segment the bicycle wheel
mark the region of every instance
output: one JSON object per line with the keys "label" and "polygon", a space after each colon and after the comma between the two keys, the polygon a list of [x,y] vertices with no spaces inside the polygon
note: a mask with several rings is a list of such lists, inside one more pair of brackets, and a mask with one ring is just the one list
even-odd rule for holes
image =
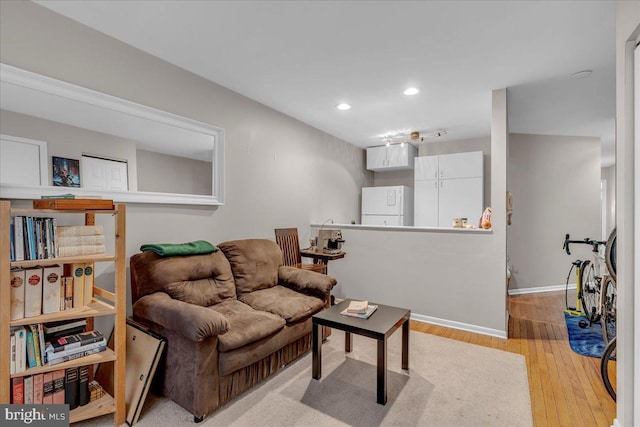
{"label": "bicycle wheel", "polygon": [[589,260],[582,262],[581,269],[580,299],[582,306],[582,310],[590,322],[591,323],[598,322],[600,318],[599,315],[598,310],[600,302],[600,286],[599,279],[596,277],[594,265]]}
{"label": "bicycle wheel", "polygon": [[616,335],[616,312],[617,294],[616,285],[612,278],[606,276],[603,280],[601,299],[600,318],[605,344],[609,343]]}
{"label": "bicycle wheel", "polygon": [[617,267],[616,263],[617,259],[617,228],[614,228],[610,234],[607,241],[605,249],[605,259],[606,263],[609,273],[615,283],[616,279],[616,271]]}
{"label": "bicycle wheel", "polygon": [[617,349],[616,338],[614,338],[607,346],[601,359],[601,374],[603,382],[607,391],[614,401],[616,401],[616,392],[615,388],[616,380],[616,363]]}

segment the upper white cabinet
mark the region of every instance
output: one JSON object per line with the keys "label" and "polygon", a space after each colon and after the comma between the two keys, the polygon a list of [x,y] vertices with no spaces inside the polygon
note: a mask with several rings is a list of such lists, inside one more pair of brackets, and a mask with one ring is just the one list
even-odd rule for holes
{"label": "upper white cabinet", "polygon": [[482,214],[483,208],[483,153],[479,151],[435,156],[415,157],[414,208],[414,225],[425,227],[451,227],[454,218],[468,218],[470,224],[475,224]]}
{"label": "upper white cabinet", "polygon": [[408,169],[414,168],[414,162],[417,152],[416,148],[410,144],[406,143],[396,144],[367,148],[367,169],[374,171],[386,171]]}

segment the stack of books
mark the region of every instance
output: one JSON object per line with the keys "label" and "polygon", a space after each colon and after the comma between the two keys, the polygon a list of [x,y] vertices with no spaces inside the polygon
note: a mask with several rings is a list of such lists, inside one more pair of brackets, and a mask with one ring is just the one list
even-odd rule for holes
{"label": "stack of books", "polygon": [[91,399],[89,384],[89,366],[83,366],[57,370],[52,372],[42,373],[29,376],[12,378],[11,383],[11,403],[16,404],[69,404],[69,409],[74,409],[79,406],[83,406],[89,403]]}
{"label": "stack of books", "polygon": [[349,305],[346,309],[341,312],[341,314],[353,317],[363,318],[365,319],[370,317],[373,312],[377,309],[377,305],[369,304],[368,301],[350,301]]}
{"label": "stack of books", "polygon": [[53,258],[55,257],[55,250],[56,238],[55,234],[56,224],[56,218],[21,216],[11,217],[9,226],[10,236],[10,260],[14,261],[35,260]]}
{"label": "stack of books", "polygon": [[95,225],[93,226],[60,226],[56,227],[56,236],[57,256],[62,257],[97,254],[101,254],[105,252],[105,243],[102,225]]}
{"label": "stack of books", "polygon": [[100,331],[94,330],[87,332],[64,336],[51,341],[45,344],[45,348],[46,358],[49,365],[53,365],[103,351],[105,351],[107,346],[106,339]]}

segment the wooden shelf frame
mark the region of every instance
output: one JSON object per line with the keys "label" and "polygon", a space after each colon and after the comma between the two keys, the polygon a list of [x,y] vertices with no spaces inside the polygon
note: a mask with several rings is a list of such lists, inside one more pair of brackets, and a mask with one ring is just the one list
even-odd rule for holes
{"label": "wooden shelf frame", "polygon": [[[91,303],[86,306],[45,315],[10,321],[10,286],[0,286],[0,373],[0,404],[10,403],[11,387],[11,378],[31,375],[75,366],[90,365],[97,363],[114,362],[114,393],[82,407],[74,409],[70,415],[72,423],[111,413],[114,413],[114,425],[125,424],[126,416],[125,399],[126,317],[126,205],[116,204],[114,210],[63,210],[41,209],[11,209],[11,201],[0,200],[0,279],[0,283],[10,283],[10,271],[12,267],[20,267],[41,266],[79,262],[114,262],[115,280],[114,292],[109,292],[94,285],[94,297]],[[40,260],[10,262],[10,238],[9,225],[11,216],[20,215],[38,216],[70,214],[84,214],[84,224],[89,225],[95,224],[95,215],[113,215],[115,224],[115,254],[86,255],[74,257],[63,257]],[[22,325],[69,319],[87,318],[88,327],[93,324],[93,317],[114,315],[114,350],[110,350],[51,366],[43,366],[32,368],[17,374],[9,375],[10,367],[10,326]],[[96,296],[107,300],[102,302]]]}

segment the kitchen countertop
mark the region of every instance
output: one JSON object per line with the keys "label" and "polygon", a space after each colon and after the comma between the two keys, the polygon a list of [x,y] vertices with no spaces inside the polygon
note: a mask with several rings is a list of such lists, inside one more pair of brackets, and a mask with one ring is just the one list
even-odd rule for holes
{"label": "kitchen countertop", "polygon": [[448,227],[425,227],[403,226],[381,226],[357,224],[342,224],[336,223],[332,224],[326,223],[325,224],[319,223],[310,223],[311,227],[315,227],[327,229],[339,228],[342,229],[353,229],[370,230],[391,231],[422,232],[455,233],[467,233],[492,234],[492,229],[468,229]]}

